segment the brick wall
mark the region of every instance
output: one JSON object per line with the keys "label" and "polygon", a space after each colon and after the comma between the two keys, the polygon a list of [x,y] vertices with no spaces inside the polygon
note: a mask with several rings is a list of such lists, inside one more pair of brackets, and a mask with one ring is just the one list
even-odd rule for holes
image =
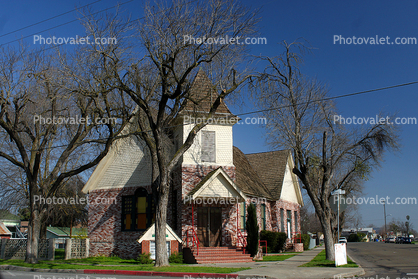
{"label": "brick wall", "polygon": [[[122,258],[136,258],[141,252],[141,246],[137,241],[142,235],[144,231],[121,231],[121,224],[122,196],[133,195],[136,190],[141,187],[128,187],[123,188],[100,190],[94,190],[89,193],[89,207],[88,230],[90,241],[90,256],[104,255],[108,256],[112,255],[116,255]],[[145,188],[150,192],[150,186]]]}
{"label": "brick wall", "polygon": [[[188,204],[184,204],[183,201],[188,194],[206,175],[221,166],[217,165],[208,166],[206,165],[183,165],[181,170],[182,198],[180,201],[180,206],[182,230],[181,235],[182,239],[185,240],[187,231],[192,227],[192,206]],[[231,246],[231,236],[235,236],[237,225],[237,205],[213,204],[213,207],[222,207],[222,246]],[[235,166],[222,166],[223,169],[234,182],[235,180]],[[194,228],[197,229],[197,208],[204,206],[206,207],[211,205],[194,205]]]}

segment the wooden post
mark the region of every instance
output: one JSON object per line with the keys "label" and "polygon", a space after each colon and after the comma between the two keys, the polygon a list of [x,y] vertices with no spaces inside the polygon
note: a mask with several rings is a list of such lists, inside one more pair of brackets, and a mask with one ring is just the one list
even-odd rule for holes
{"label": "wooden post", "polygon": [[71,259],[71,249],[72,239],[70,238],[68,239],[66,239],[65,246],[65,260],[70,259]]}
{"label": "wooden post", "polygon": [[51,238],[47,241],[49,242],[48,253],[48,259],[46,260],[54,260],[55,252],[55,239],[53,238]]}

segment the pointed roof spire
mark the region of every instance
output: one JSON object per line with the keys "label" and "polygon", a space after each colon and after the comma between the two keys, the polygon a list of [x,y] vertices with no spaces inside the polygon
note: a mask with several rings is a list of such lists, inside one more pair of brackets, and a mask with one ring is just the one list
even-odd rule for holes
{"label": "pointed roof spire", "polygon": [[[199,69],[191,86],[186,106],[185,105],[184,112],[186,113],[190,112],[195,113],[209,113],[211,107],[219,95],[215,90],[216,90],[212,83],[201,66]],[[216,111],[216,114],[232,115],[232,114],[222,99],[221,102]]]}

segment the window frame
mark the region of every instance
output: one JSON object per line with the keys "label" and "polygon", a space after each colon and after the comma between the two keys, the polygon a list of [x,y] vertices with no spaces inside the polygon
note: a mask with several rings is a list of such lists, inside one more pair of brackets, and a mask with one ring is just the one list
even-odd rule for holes
{"label": "window frame", "polygon": [[[201,155],[200,153],[202,163],[216,163],[216,132],[214,131],[203,130],[202,132],[201,130]],[[213,143],[209,144],[205,144],[209,137],[205,135],[213,135]],[[210,145],[214,146],[213,147],[212,153],[210,153],[206,150],[205,149]]]}
{"label": "window frame", "polygon": [[[141,187],[137,189],[133,195],[122,196],[121,215],[121,231],[144,231],[148,229],[155,221],[155,206],[152,194],[149,194],[147,190]],[[139,197],[145,197],[147,205],[145,210],[146,218],[146,227],[142,229],[138,229],[138,214],[137,201]],[[127,213],[131,215],[131,220],[130,229],[126,229],[126,217]],[[130,210],[126,211],[126,201],[131,199],[131,206]]]}
{"label": "window frame", "polygon": [[266,206],[265,204],[261,204],[261,220],[262,230],[266,230]]}
{"label": "window frame", "polygon": [[243,231],[246,229],[246,209],[247,211],[246,205],[246,201],[244,201],[244,202],[240,204],[240,230]]}

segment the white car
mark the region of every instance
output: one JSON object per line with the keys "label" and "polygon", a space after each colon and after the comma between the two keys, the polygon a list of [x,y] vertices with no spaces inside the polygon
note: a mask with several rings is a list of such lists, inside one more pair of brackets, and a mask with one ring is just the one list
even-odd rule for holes
{"label": "white car", "polygon": [[347,243],[347,239],[344,237],[340,237],[339,239],[339,243]]}

